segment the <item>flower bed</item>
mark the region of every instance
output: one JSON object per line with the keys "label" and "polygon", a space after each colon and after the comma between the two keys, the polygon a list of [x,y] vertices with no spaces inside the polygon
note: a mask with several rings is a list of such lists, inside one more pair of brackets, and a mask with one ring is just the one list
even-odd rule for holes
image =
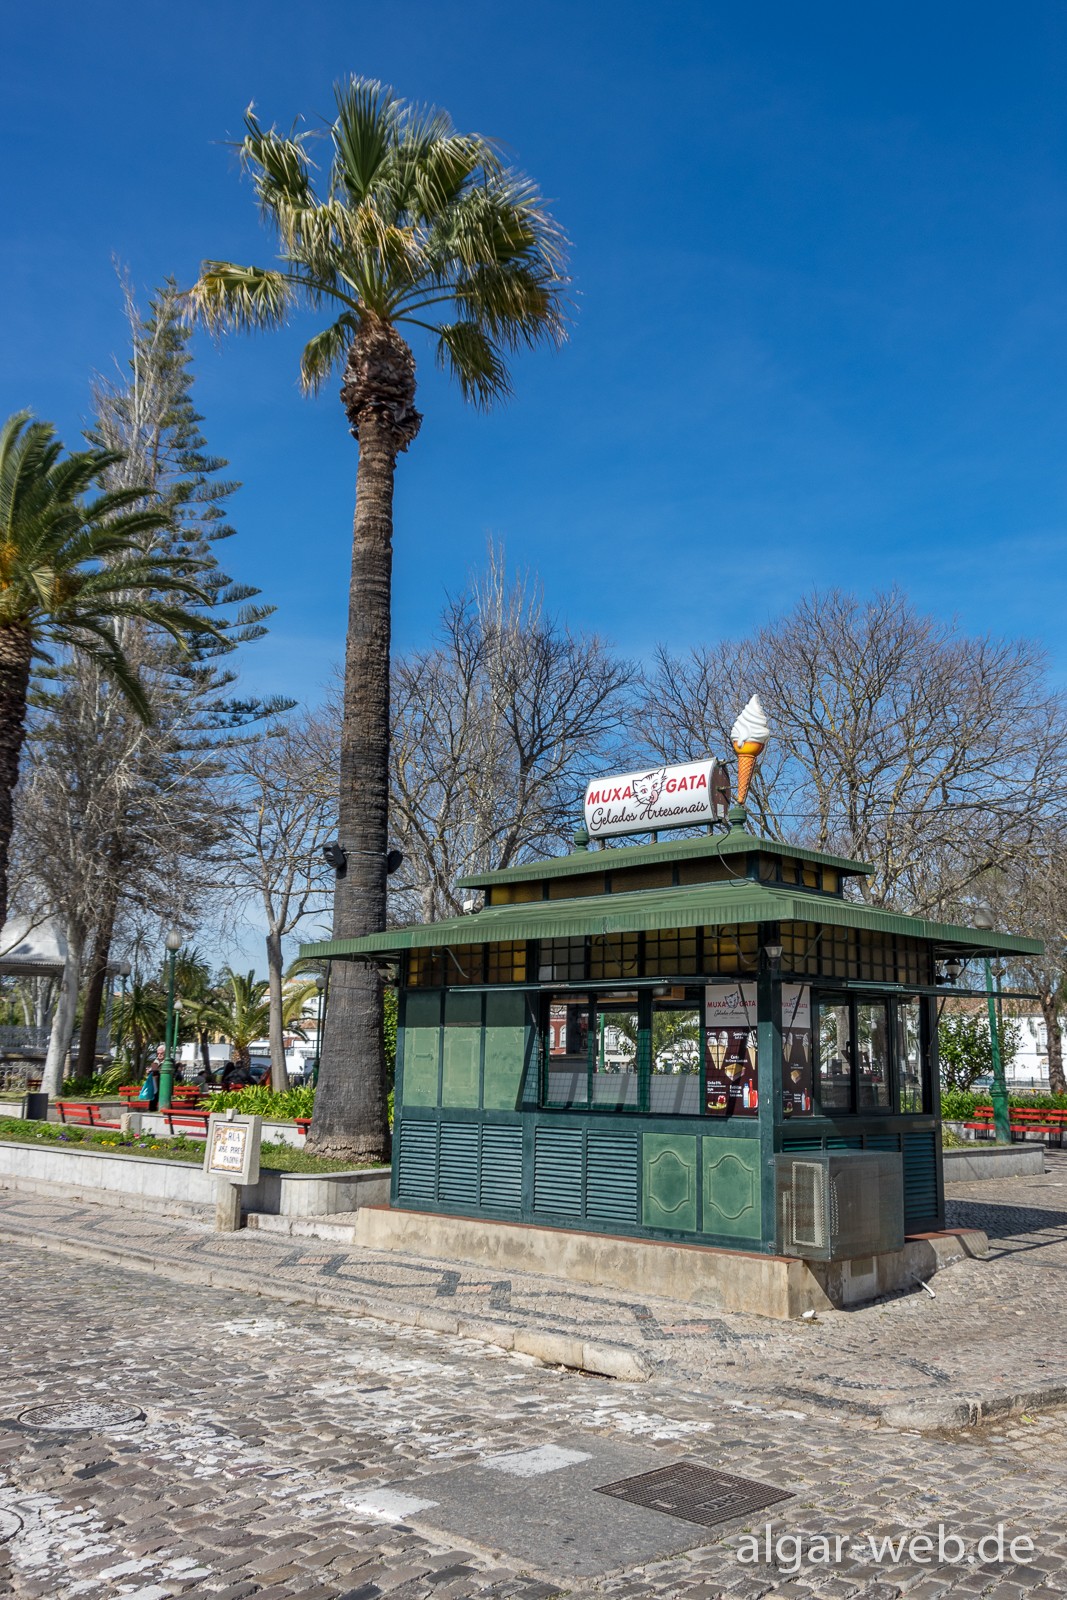
{"label": "flower bed", "polygon": [[[150,1134],[122,1136],[121,1132],[60,1124],[35,1122],[11,1118],[0,1118],[0,1140],[86,1148],[202,1165],[204,1158],[204,1141],[180,1135],[168,1138]],[[343,1160],[318,1158],[303,1150],[283,1143],[263,1142],[260,1148],[260,1162],[263,1169],[287,1172],[323,1173],[353,1170],[353,1163]]]}

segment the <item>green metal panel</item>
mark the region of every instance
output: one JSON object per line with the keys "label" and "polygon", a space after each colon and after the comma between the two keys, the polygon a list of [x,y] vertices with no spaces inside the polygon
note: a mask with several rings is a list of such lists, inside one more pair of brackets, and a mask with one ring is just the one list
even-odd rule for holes
{"label": "green metal panel", "polygon": [[432,1206],[437,1197],[437,1154],[438,1124],[433,1121],[404,1120],[397,1129],[397,1199],[399,1203]]}
{"label": "green metal panel", "polygon": [[555,1120],[548,1124],[537,1125],[534,1131],[533,1207],[535,1212],[556,1214],[581,1220],[583,1214],[583,1203],[585,1184],[584,1159],[584,1131],[581,1127],[567,1128]]}
{"label": "green metal panel", "polygon": [[613,848],[611,853],[580,851],[514,867],[467,876],[458,880],[459,886],[480,888],[513,883],[564,878],[571,875],[672,863],[682,860],[707,858],[715,859],[752,852],[830,866],[846,873],[868,875],[874,870],[870,864],[849,858],[841,858],[774,840],[764,839],[733,827],[728,834],[709,835],[645,845],[628,845]]}
{"label": "green metal panel", "polygon": [[687,1232],[696,1231],[697,1222],[697,1136],[645,1132],[642,1137],[643,1189],[643,1220],[647,1226]]}
{"label": "green metal panel", "polygon": [[486,1005],[483,1092],[482,1104],[487,1109],[516,1110],[520,1103],[528,1040],[526,997],[523,992],[503,991],[486,994]]}
{"label": "green metal panel", "polygon": [[490,1124],[482,1125],[479,1174],[481,1207],[493,1210],[521,1211],[523,1192],[523,1131],[520,1123],[506,1124]]}
{"label": "green metal panel", "polygon": [[703,1233],[757,1240],[761,1237],[761,1218],[762,1214],[759,1151],[759,1141],[710,1136],[702,1139],[703,1175]]}
{"label": "green metal panel", "polygon": [[450,1123],[443,1121],[440,1126],[437,1191],[437,1198],[443,1203],[462,1208],[476,1208],[480,1197],[479,1165],[480,1128],[476,1122]]}
{"label": "green metal panel", "polygon": [[461,991],[449,991],[446,995],[443,1041],[443,1062],[441,1104],[446,1107],[478,1108],[482,1027],[482,995]]}
{"label": "green metal panel", "polygon": [[585,1217],[603,1222],[637,1224],[639,1217],[639,1142],[637,1134],[591,1128],[587,1131]]}
{"label": "green metal panel", "polygon": [[924,1231],[939,1226],[939,1198],[938,1193],[936,1136],[933,1130],[920,1131],[905,1134],[902,1141],[905,1227],[908,1231]]}
{"label": "green metal panel", "polygon": [[433,1106],[438,1105],[441,1034],[441,1001],[439,993],[420,993],[411,990],[405,996],[405,1024],[403,1030],[403,1063],[402,1100],[404,1105]]}
{"label": "green metal panel", "polygon": [[475,917],[466,916],[369,935],[302,946],[303,958],[332,959],[361,954],[394,953],[412,949],[623,932],[767,922],[782,923],[800,922],[869,929],[936,942],[963,950],[1010,953],[1041,953],[1041,942],[998,932],[937,923],[823,895],[743,879],[725,883],[659,890],[631,891],[608,896],[487,908]]}

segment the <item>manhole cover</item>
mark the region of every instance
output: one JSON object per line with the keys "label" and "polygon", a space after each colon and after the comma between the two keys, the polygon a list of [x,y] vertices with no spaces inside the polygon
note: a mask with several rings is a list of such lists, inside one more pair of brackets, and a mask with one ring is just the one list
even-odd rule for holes
{"label": "manhole cover", "polygon": [[145,1420],[145,1413],[139,1408],[110,1401],[84,1400],[41,1405],[22,1412],[17,1420],[33,1428],[75,1431],[104,1431],[128,1426]]}
{"label": "manhole cover", "polygon": [[19,1532],[22,1527],[22,1520],[16,1513],[0,1508],[0,1543],[6,1542]]}
{"label": "manhole cover", "polygon": [[681,1462],[597,1488],[598,1492],[704,1526],[712,1526],[761,1509],[792,1497],[791,1493],[770,1485],[713,1470],[694,1463]]}

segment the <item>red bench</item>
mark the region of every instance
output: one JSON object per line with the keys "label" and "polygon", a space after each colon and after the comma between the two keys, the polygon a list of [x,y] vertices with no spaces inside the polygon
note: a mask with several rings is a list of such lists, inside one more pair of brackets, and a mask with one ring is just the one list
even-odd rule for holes
{"label": "red bench", "polygon": [[184,1110],[166,1110],[161,1113],[168,1129],[173,1134],[191,1134],[198,1137],[206,1137],[208,1131],[209,1113]]}
{"label": "red bench", "polygon": [[121,1086],[118,1092],[124,1110],[135,1111],[147,1111],[151,1109],[151,1101],[139,1099],[141,1085],[135,1084]]}
{"label": "red bench", "polygon": [[299,1131],[305,1138],[312,1120],[310,1117],[298,1117],[293,1120]]}
{"label": "red bench", "polygon": [[96,1104],[60,1100],[56,1100],[55,1104],[61,1123],[74,1125],[115,1129],[121,1127],[119,1123],[105,1119],[102,1114],[102,1108]]}

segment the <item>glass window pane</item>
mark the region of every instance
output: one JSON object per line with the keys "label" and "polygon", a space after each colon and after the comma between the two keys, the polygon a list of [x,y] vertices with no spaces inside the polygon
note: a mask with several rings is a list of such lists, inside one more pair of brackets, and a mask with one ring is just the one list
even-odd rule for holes
{"label": "glass window pane", "polygon": [[596,1035],[593,1052],[592,1105],[601,1107],[637,1109],[639,1105],[640,1065],[645,1044],[639,1024],[636,996],[601,1002],[596,1009]]}
{"label": "glass window pane", "polygon": [[652,1014],[650,1090],[649,1108],[652,1113],[684,1115],[697,1115],[700,1111],[701,1019],[699,1006],[654,998]]}
{"label": "glass window pane", "polygon": [[590,1009],[588,996],[565,996],[551,999],[548,1008],[548,1024],[544,1042],[546,1066],[545,1077],[545,1104],[587,1106],[590,1027]]}
{"label": "glass window pane", "polygon": [[858,1087],[857,1108],[861,1111],[871,1109],[890,1109],[889,1086],[889,1059],[888,1008],[884,1001],[858,1003],[856,1010],[857,1025]]}
{"label": "glass window pane", "polygon": [[847,1112],[851,1110],[852,1044],[849,1005],[822,1003],[819,1012],[819,1097],[821,1109],[826,1113]]}
{"label": "glass window pane", "polygon": [[900,1112],[921,1112],[923,1108],[923,1081],[921,1035],[921,1003],[917,1000],[904,1000],[899,1003],[897,1011],[898,1081],[898,1103]]}

